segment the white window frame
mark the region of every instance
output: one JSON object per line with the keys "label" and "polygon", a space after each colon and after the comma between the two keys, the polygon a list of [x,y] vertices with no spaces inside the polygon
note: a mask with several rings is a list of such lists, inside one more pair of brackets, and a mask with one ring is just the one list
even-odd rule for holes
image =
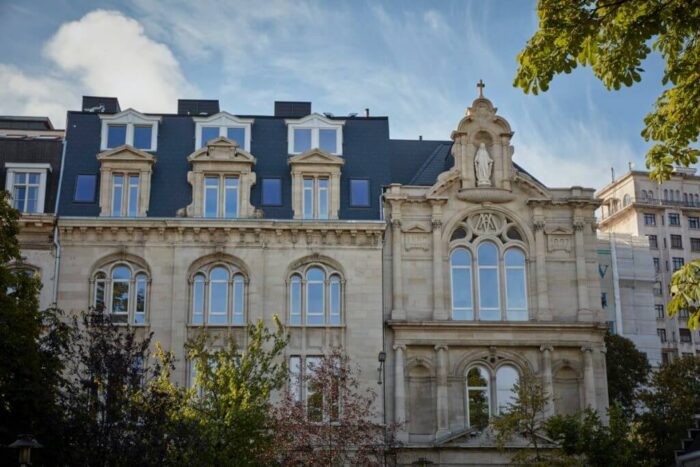
{"label": "white window frame", "polygon": [[134,128],[137,126],[151,126],[151,146],[148,148],[136,148],[142,151],[157,151],[158,130],[162,117],[158,116],[149,116],[141,113],[133,109],[129,108],[122,112],[113,115],[99,114],[101,121],[101,150],[115,149],[108,147],[108,133],[110,125],[126,125],[126,129],[125,144],[134,147]]}
{"label": "white window frame", "polygon": [[[302,219],[308,220],[309,219],[326,220],[330,219],[330,185],[331,183],[330,176],[323,176],[309,175],[302,178]],[[310,190],[305,185],[305,181],[310,180],[312,181],[311,193],[312,213],[312,217],[306,217],[306,192]],[[321,193],[325,191],[326,203],[326,209],[325,216],[322,216],[321,203]],[[321,179],[327,182],[326,187],[322,188],[321,185]]]}
{"label": "white window frame", "polygon": [[[119,316],[126,317],[126,321],[114,323],[119,325],[144,326],[148,326],[150,321],[150,311],[151,277],[147,270],[128,262],[119,261],[106,265],[93,273],[90,280],[90,305],[96,308],[97,304],[97,291],[98,287],[102,288],[104,307],[103,312],[111,316]],[[127,312],[113,313],[114,293],[114,286],[115,282],[127,283],[128,287],[128,303]],[[144,284],[145,288],[143,322],[137,323],[136,321],[137,309],[137,294],[138,284],[141,280],[139,276],[145,276]],[[113,271],[119,267],[126,267],[130,272],[130,278],[127,280],[123,279],[113,280]]]}
{"label": "white window frame", "polygon": [[[127,172],[114,172],[111,179],[112,187],[111,186],[110,216],[114,217],[139,217],[140,200],[141,178],[141,173],[125,171]],[[115,186],[115,176],[122,176],[121,192],[121,202],[119,215],[114,216]],[[133,216],[129,216],[129,207],[131,200],[131,177],[137,177],[136,190],[136,214]]]}
{"label": "white window frame", "polygon": [[219,136],[228,137],[227,132],[228,128],[243,128],[245,133],[244,141],[237,141],[240,147],[250,153],[252,124],[254,123],[254,119],[250,118],[239,118],[227,112],[221,112],[207,117],[192,117],[195,124],[195,150],[202,148],[202,129],[205,127],[219,127]]}
{"label": "white window frame", "polygon": [[37,199],[37,208],[36,212],[27,214],[40,214],[44,213],[46,193],[47,173],[51,171],[51,165],[47,163],[17,163],[5,162],[6,176],[6,182],[5,189],[12,197],[14,190],[14,179],[16,173],[32,173],[39,174],[39,185]]}
{"label": "white window frame", "polygon": [[342,156],[343,146],[343,132],[344,120],[332,120],[316,113],[313,113],[300,119],[285,119],[288,129],[288,154],[299,154],[303,152],[294,151],[294,141],[295,135],[294,131],[298,129],[311,129],[311,147],[308,149],[320,148],[319,129],[332,129],[336,130],[336,151],[330,154]]}
{"label": "white window frame", "polygon": [[[205,173],[203,179],[202,217],[212,219],[237,219],[241,217],[241,179],[240,175],[234,174],[209,174]],[[206,211],[207,191],[214,188],[208,187],[206,181],[210,178],[218,178],[218,183],[216,186],[216,197],[217,203],[216,208],[217,214],[213,217],[208,217]],[[226,217],[226,195],[228,190],[232,190],[236,192],[236,217]],[[226,179],[233,179],[237,180],[235,188],[226,186]]]}
{"label": "white window frame", "polygon": [[[237,267],[227,263],[216,262],[199,268],[189,279],[190,293],[189,317],[188,322],[190,326],[201,327],[219,327],[244,326],[248,323],[246,319],[248,303],[247,297],[248,281],[246,274]],[[229,276],[226,282],[226,313],[216,312],[212,313],[211,305],[212,303],[213,283],[224,283],[224,281],[213,281],[211,277],[212,271],[218,268],[224,268]],[[194,314],[197,304],[195,290],[197,283],[196,279],[199,275],[203,278],[201,303],[202,309],[202,314]],[[210,319],[213,316],[225,316],[225,323],[212,323]],[[201,322],[196,322],[195,316],[199,316]]]}

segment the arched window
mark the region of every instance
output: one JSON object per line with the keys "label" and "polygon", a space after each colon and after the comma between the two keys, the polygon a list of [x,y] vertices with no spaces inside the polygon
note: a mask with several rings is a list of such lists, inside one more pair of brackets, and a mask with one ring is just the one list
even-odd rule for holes
{"label": "arched window", "polygon": [[244,325],[246,321],[245,314],[245,277],[238,269],[228,264],[218,263],[202,267],[195,273],[191,281],[191,323],[217,326],[230,325]]}
{"label": "arched window", "polygon": [[488,242],[484,242],[478,248],[478,271],[480,320],[497,320],[501,319],[500,312],[499,262],[498,249],[494,243]]}
{"label": "arched window", "polygon": [[629,194],[625,194],[623,198],[623,207],[629,206],[631,198]]}
{"label": "arched window", "polygon": [[514,391],[514,385],[519,381],[519,373],[512,365],[504,365],[499,367],[496,373],[496,395],[498,411],[499,414],[504,412],[509,408],[509,404],[513,403],[516,399],[516,395]]}
{"label": "arched window", "polygon": [[663,192],[664,194],[664,200],[668,200],[668,190],[666,189],[665,188]]}
{"label": "arched window", "polygon": [[452,320],[511,321],[528,321],[528,291],[526,251],[527,238],[522,229],[517,223],[498,213],[477,213],[456,226],[455,230],[466,232],[465,236],[450,236],[450,275]]}
{"label": "arched window", "polygon": [[92,284],[92,296],[91,303],[96,311],[108,311],[114,323],[127,323],[141,325],[148,323],[149,286],[150,282],[148,274],[138,266],[130,263],[119,262],[108,265],[95,272],[91,280]]}
{"label": "arched window", "polygon": [[452,306],[453,314],[453,319],[460,320],[473,320],[474,318],[472,299],[472,260],[470,252],[465,248],[457,248],[452,252],[451,257]]}
{"label": "arched window", "polygon": [[335,326],[343,324],[343,294],[344,284],[340,274],[321,265],[314,264],[300,270],[293,272],[288,281],[289,289],[289,311],[288,324],[293,325],[307,325],[312,326],[331,325]]}
{"label": "arched window", "polygon": [[491,412],[490,379],[489,373],[483,366],[475,366],[467,371],[467,415],[469,427],[480,429],[485,428],[488,424]]}
{"label": "arched window", "polygon": [[510,248],[506,251],[504,260],[505,266],[505,276],[506,282],[505,286],[506,294],[506,311],[508,320],[519,321],[527,320],[527,292],[525,262],[525,256],[523,252],[516,248]]}

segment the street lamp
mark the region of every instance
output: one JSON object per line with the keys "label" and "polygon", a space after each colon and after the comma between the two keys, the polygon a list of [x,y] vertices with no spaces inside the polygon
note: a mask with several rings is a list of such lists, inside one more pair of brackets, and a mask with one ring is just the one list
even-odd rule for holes
{"label": "street lamp", "polygon": [[378,384],[380,385],[382,384],[382,380],[384,363],[386,359],[386,352],[382,351],[380,351],[378,355],[379,366],[378,369]]}
{"label": "street lamp", "polygon": [[27,466],[31,465],[31,450],[32,448],[36,449],[44,447],[34,439],[31,434],[20,434],[17,440],[8,446],[10,448],[14,448],[19,449],[19,466]]}

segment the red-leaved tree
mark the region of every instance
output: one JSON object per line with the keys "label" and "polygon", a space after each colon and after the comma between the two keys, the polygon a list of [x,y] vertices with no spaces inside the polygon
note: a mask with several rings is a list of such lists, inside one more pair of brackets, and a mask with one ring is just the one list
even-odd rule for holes
{"label": "red-leaved tree", "polygon": [[290,364],[290,379],[281,401],[273,410],[276,427],[276,448],[282,465],[327,466],[353,465],[376,466],[387,465],[395,445],[393,427],[384,425],[380,412],[376,409],[377,393],[371,388],[363,388],[358,380],[359,370],[340,349],[335,349],[322,357],[302,359]]}

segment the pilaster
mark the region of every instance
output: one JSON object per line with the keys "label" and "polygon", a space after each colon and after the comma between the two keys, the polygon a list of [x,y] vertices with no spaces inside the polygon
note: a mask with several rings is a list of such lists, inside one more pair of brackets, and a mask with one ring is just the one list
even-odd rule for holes
{"label": "pilaster", "polygon": [[553,387],[552,366],[552,355],[553,347],[548,344],[543,344],[540,348],[542,355],[543,370],[542,371],[542,382],[544,391],[546,395],[545,417],[550,417],[554,415]]}
{"label": "pilaster", "polygon": [[408,434],[405,427],[406,419],[406,404],[405,377],[404,373],[405,369],[405,353],[406,347],[402,344],[396,344],[392,347],[395,353],[394,358],[395,365],[394,384],[394,420],[396,427],[396,433],[397,439],[401,442],[406,442],[408,439]]}
{"label": "pilaster", "polygon": [[436,403],[437,425],[436,439],[449,434],[449,403],[447,375],[448,371],[447,353],[449,348],[445,345],[436,345],[435,350],[437,354],[437,399]]}

